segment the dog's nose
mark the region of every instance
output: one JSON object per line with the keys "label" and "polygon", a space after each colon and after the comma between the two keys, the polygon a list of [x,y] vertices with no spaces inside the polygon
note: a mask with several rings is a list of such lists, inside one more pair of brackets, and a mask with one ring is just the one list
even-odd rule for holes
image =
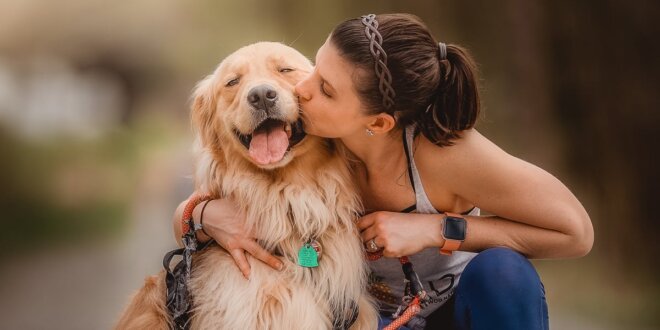
{"label": "dog's nose", "polygon": [[274,88],[266,84],[264,84],[252,88],[249,92],[247,98],[249,103],[253,105],[255,108],[267,111],[274,106],[278,97],[277,93]]}

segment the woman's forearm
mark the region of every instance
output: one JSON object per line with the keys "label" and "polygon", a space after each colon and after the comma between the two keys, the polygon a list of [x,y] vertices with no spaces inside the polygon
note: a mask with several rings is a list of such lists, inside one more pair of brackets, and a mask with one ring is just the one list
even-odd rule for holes
{"label": "woman's forearm", "polygon": [[[494,216],[465,216],[467,227],[465,241],[460,245],[459,251],[480,252],[489,248],[503,246],[519,252],[529,258],[566,258],[583,256],[589,252],[593,243],[593,230],[585,211],[584,219],[565,213],[555,212],[552,216],[559,217],[570,225],[555,229],[543,228]],[[443,247],[445,243],[442,229],[444,214],[425,214],[378,211],[366,215],[359,219],[357,224],[363,242],[367,243],[373,238],[375,245],[383,249],[383,255],[387,257],[398,257],[417,253],[425,248],[433,247],[438,248]],[[551,221],[551,219],[542,219],[541,223]]]}
{"label": "woman's forearm", "polygon": [[[245,277],[248,278],[250,273],[250,265],[246,257],[247,253],[277,270],[281,270],[283,266],[282,262],[268,251],[261,247],[244,227],[245,216],[232,200],[226,199],[216,199],[200,203],[194,207],[192,214],[193,221],[197,224],[201,223],[203,218],[203,225],[204,231],[200,230],[195,233],[198,241],[203,243],[211,239],[215,240],[219,246],[226,250],[230,254]],[[177,243],[181,246],[182,227],[181,222],[186,205],[188,201],[183,201],[174,212],[173,221],[173,230]]]}
{"label": "woman's forearm", "polygon": [[[593,243],[593,231],[577,232],[562,232],[550,229],[536,227],[495,216],[465,216],[468,224],[466,238],[459,249],[463,251],[478,252],[493,247],[504,246],[519,252],[529,258],[567,258],[584,256],[589,252]],[[434,245],[440,246],[445,243],[440,230],[433,230],[437,233]]]}

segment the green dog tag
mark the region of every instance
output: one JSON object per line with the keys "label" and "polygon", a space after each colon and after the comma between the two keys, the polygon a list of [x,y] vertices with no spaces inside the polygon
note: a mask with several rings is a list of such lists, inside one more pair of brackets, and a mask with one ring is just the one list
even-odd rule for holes
{"label": "green dog tag", "polygon": [[299,250],[298,257],[298,264],[303,267],[307,267],[309,268],[318,266],[318,256],[316,251],[311,244],[307,243]]}

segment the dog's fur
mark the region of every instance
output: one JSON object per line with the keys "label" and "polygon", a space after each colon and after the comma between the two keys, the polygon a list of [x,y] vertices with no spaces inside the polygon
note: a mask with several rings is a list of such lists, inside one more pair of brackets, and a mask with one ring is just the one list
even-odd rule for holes
{"label": "dog's fur", "polygon": [[[246,280],[225,250],[215,246],[194,255],[192,276],[189,285],[193,298],[192,329],[331,329],[334,319],[352,319],[352,303],[358,303],[359,315],[351,329],[376,329],[377,315],[373,301],[366,292],[366,267],[361,243],[354,223],[361,206],[344,159],[338,155],[338,147],[331,141],[308,135],[289,150],[280,161],[260,165],[252,159],[240,136],[252,133],[264,117],[276,118],[289,123],[297,122],[300,115],[292,87],[312,70],[310,62],[293,48],[277,43],[262,42],[241,48],[224,60],[212,74],[198,84],[193,96],[192,121],[197,135],[195,185],[197,191],[219,198],[231,198],[245,212],[248,226],[263,247],[279,255],[285,266],[280,273],[248,255],[251,268],[250,279]],[[145,285],[135,296],[117,325],[121,329],[162,329],[170,325],[165,302],[164,273],[147,278]],[[253,87],[265,84],[273,87],[278,93],[277,105],[268,113],[259,111],[247,101],[247,95]],[[298,251],[310,236],[321,242],[322,252],[318,268],[305,268],[297,265]],[[236,86],[227,83],[239,77]]]}

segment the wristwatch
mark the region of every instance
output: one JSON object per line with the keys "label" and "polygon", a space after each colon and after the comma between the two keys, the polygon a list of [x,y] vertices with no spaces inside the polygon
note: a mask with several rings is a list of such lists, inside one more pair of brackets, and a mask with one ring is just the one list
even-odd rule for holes
{"label": "wristwatch", "polygon": [[458,250],[461,244],[465,240],[467,229],[467,223],[464,217],[459,214],[451,213],[445,213],[445,216],[442,221],[442,235],[445,241],[442,247],[440,247],[440,253],[444,255],[451,255],[453,251]]}

